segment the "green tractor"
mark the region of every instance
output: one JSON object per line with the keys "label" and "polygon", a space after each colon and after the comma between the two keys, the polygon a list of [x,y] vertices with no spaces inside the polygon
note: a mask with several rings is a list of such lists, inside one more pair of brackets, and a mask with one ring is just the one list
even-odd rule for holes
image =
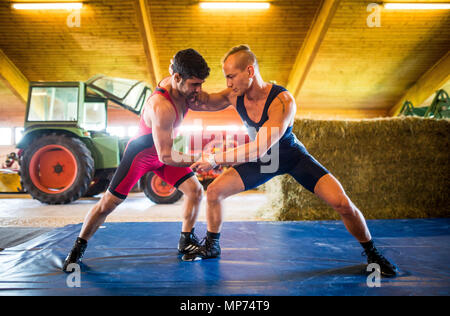
{"label": "green tractor", "polygon": [[[146,100],[151,95],[151,89],[145,82],[97,75],[86,82],[31,82],[29,92],[23,138],[17,146],[19,150],[20,176],[24,189],[35,199],[48,204],[66,204],[86,196],[93,196],[105,191],[119,163],[128,139],[121,139],[106,132],[107,122],[107,107],[109,101],[139,116]],[[154,174],[149,173],[141,179],[146,195],[156,203],[172,203],[180,198],[182,194],[174,188],[164,183],[159,183]],[[155,192],[155,188],[163,193]]]}

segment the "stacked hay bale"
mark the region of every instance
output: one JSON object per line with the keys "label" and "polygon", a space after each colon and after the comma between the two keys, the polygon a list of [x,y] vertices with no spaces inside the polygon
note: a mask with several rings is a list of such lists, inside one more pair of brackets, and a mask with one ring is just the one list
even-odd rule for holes
{"label": "stacked hay bale", "polygon": [[[310,153],[330,171],[342,184],[348,196],[363,213],[367,219],[450,217],[450,203],[448,199],[448,193],[450,186],[450,152],[449,148],[450,120],[440,120],[411,117],[340,121],[336,120],[325,121],[321,120],[295,120],[294,132]],[[340,219],[339,215],[330,207],[300,185],[287,175],[275,178],[266,184],[266,191],[269,196],[269,205],[262,210],[260,215],[264,218],[279,220],[309,220]]]}

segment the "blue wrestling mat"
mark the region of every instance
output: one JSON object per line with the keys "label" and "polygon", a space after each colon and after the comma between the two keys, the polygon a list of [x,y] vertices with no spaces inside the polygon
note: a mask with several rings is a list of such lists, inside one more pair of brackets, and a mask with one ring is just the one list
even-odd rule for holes
{"label": "blue wrestling mat", "polygon": [[[18,246],[0,252],[0,295],[136,295],[201,296],[205,295],[236,296],[361,295],[450,295],[450,219],[421,219],[417,220],[369,220],[368,224],[378,248],[400,267],[400,275],[395,278],[382,278],[378,287],[369,287],[365,270],[365,257],[361,256],[362,248],[346,230],[341,221],[287,222],[225,222],[221,238],[222,258],[195,262],[182,262],[176,251],[181,223],[106,223],[91,240],[87,249],[78,279],[80,287],[68,287],[68,277],[74,277],[61,271],[62,262],[69,251],[81,227],[81,223],[55,229]],[[205,223],[197,223],[196,232],[203,236],[206,229]]]}

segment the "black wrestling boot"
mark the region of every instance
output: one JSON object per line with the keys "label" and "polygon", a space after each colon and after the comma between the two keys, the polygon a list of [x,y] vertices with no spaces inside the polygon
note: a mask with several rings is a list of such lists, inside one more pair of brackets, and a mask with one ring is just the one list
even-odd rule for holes
{"label": "black wrestling boot", "polygon": [[205,244],[201,246],[196,250],[187,254],[185,254],[182,258],[183,261],[194,261],[219,257],[221,253],[221,250],[219,242],[219,238],[213,238],[209,236],[208,236],[203,240],[205,240]]}
{"label": "black wrestling boot", "polygon": [[82,257],[87,247],[87,241],[83,239],[78,237],[72,249],[66,258],[63,265],[63,271],[66,272],[70,272],[68,271],[67,271],[67,267],[72,263],[74,263],[79,264]]}
{"label": "black wrestling boot", "polygon": [[367,260],[368,264],[375,263],[379,265],[380,267],[381,273],[383,276],[392,277],[396,276],[398,271],[397,267],[393,264],[388,261],[374,246],[373,248],[366,250],[362,253],[363,256],[367,256]]}
{"label": "black wrestling boot", "polygon": [[198,249],[201,245],[201,243],[197,236],[196,236],[194,232],[194,227],[191,232],[188,233],[182,232],[180,238],[178,245],[178,250],[180,254],[186,254],[194,251]]}

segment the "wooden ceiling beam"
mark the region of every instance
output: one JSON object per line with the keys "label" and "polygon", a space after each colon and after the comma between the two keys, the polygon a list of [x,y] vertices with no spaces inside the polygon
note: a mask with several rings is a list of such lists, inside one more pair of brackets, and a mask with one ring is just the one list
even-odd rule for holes
{"label": "wooden ceiling beam", "polygon": [[389,114],[391,116],[397,116],[406,100],[410,101],[414,106],[418,107],[438,90],[443,87],[446,83],[450,81],[450,52],[447,52],[444,56],[427,71],[423,74],[411,88],[409,88],[396,105],[390,109]]}
{"label": "wooden ceiling beam", "polygon": [[338,7],[340,0],[323,0],[319,9],[313,21],[303,44],[298,54],[288,80],[287,89],[293,94],[294,98],[297,98],[320,47]]}
{"label": "wooden ceiling beam", "polygon": [[26,103],[28,97],[29,81],[0,48],[0,80],[19,98],[25,103]]}
{"label": "wooden ceiling beam", "polygon": [[152,87],[156,87],[157,85],[162,79],[158,56],[156,47],[156,43],[147,1],[145,0],[135,0],[135,5],[137,13],[137,18],[143,41],[144,48],[147,59],[148,69],[149,69],[150,83]]}

